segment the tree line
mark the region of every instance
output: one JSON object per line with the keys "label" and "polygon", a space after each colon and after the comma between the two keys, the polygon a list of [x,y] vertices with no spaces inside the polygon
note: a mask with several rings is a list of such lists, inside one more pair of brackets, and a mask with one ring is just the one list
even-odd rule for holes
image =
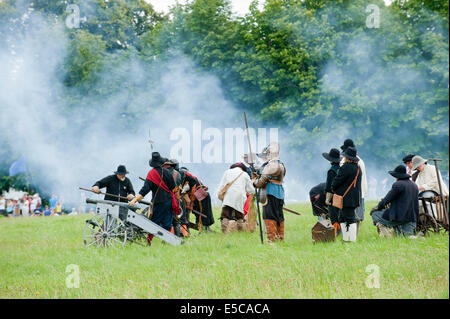
{"label": "tree line", "polygon": [[[447,0],[397,0],[387,7],[382,0],[267,0],[261,9],[255,0],[246,16],[233,15],[230,0],[193,0],[173,6],[168,14],[156,12],[150,4],[142,0],[121,0],[61,1],[43,0],[21,1],[5,0],[0,3],[0,45],[4,45],[8,35],[18,37],[28,31],[21,18],[24,13],[43,15],[50,23],[63,25],[70,12],[66,11],[67,4],[77,4],[84,19],[78,28],[65,28],[63,32],[69,41],[69,50],[57,78],[64,88],[61,105],[62,111],[79,107],[87,94],[101,100],[122,85],[124,80],[120,75],[104,83],[98,75],[126,60],[137,59],[148,66],[150,72],[153,66],[182,54],[194,61],[199,70],[215,74],[220,80],[226,98],[239,108],[244,108],[263,124],[284,127],[290,131],[285,146],[297,151],[300,158],[314,157],[317,145],[328,145],[335,137],[337,132],[345,132],[365,155],[390,167],[408,153],[444,158],[443,168],[448,168],[449,107],[448,38],[449,4]],[[147,112],[151,107],[143,103],[127,110],[122,125],[127,126],[126,120]],[[369,4],[376,5],[379,10],[379,26],[368,28],[367,17],[375,13],[367,10]],[[4,173],[12,159],[3,140],[2,159]]]}

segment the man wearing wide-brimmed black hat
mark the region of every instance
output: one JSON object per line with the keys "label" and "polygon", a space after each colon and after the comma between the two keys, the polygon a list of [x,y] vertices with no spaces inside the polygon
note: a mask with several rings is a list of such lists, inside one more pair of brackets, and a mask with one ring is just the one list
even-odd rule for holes
{"label": "man wearing wide-brimmed black hat", "polygon": [[162,167],[168,170],[173,178],[176,186],[174,190],[176,196],[178,200],[180,208],[180,213],[178,216],[174,216],[172,223],[175,235],[180,237],[182,236],[181,223],[180,219],[181,219],[183,214],[185,214],[185,207],[182,202],[181,197],[181,181],[182,183],[181,174],[179,171],[179,164],[178,160],[174,159],[170,159],[163,163]]}
{"label": "man wearing wide-brimmed black hat", "polygon": [[96,193],[100,193],[100,189],[106,187],[106,193],[113,195],[117,195],[122,197],[126,197],[127,199],[115,197],[116,196],[105,195],[104,199],[112,201],[126,202],[133,199],[135,194],[131,181],[125,175],[129,173],[124,165],[119,165],[117,169],[114,173],[114,175],[110,175],[96,182],[92,187],[92,191]]}
{"label": "man wearing wide-brimmed black hat", "polygon": [[[356,157],[358,158],[358,166],[360,167],[361,181],[361,189],[360,204],[355,210],[357,225],[357,232],[359,232],[360,225],[364,219],[365,209],[365,198],[368,193],[368,187],[366,171],[365,164],[361,157],[357,153]],[[346,139],[341,147],[343,154],[349,146],[357,149],[352,139]],[[341,161],[341,167],[343,164],[343,158]]]}
{"label": "man wearing wide-brimmed black hat", "polygon": [[339,169],[337,174],[332,183],[331,187],[332,193],[343,197],[343,202],[340,219],[340,226],[344,241],[356,241],[357,235],[357,230],[355,209],[360,206],[361,192],[361,171],[358,165],[359,158],[358,160],[356,149],[353,147],[348,147],[342,155],[344,156],[344,164]]}
{"label": "man wearing wide-brimmed black hat", "polygon": [[[375,226],[377,226],[380,236],[388,236],[397,233],[397,234],[413,236],[419,216],[419,206],[418,195],[419,191],[417,185],[410,179],[410,175],[408,174],[404,165],[400,165],[388,173],[397,179],[393,184],[391,189],[388,193],[371,211],[372,218]],[[386,207],[390,204],[389,208]],[[391,229],[395,229],[395,232]]]}
{"label": "man wearing wide-brimmed black hat", "polygon": [[[171,230],[173,217],[180,214],[180,208],[174,191],[176,187],[173,177],[170,171],[163,167],[164,163],[169,162],[167,158],[162,158],[159,152],[153,152],[149,164],[152,168],[148,173],[144,184],[138,194],[129,204],[130,206],[134,206],[136,202],[141,200],[151,191],[153,195],[152,201],[153,205],[152,209],[153,213],[151,220],[158,225],[169,231]],[[149,235],[148,242],[150,243],[154,235]]]}
{"label": "man wearing wide-brimmed black hat", "polygon": [[340,228],[339,223],[339,209],[333,206],[332,205],[332,197],[333,195],[331,186],[333,181],[336,176],[340,166],[339,164],[341,160],[341,156],[339,150],[333,147],[328,153],[322,153],[323,157],[330,162],[331,166],[327,173],[327,179],[325,185],[326,198],[325,203],[328,207],[328,215],[330,218],[331,223],[335,229],[336,235]]}

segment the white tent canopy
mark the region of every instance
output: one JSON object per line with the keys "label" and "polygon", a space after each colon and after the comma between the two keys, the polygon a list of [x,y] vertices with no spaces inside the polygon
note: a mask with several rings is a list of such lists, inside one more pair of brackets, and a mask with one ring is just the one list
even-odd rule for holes
{"label": "white tent canopy", "polygon": [[12,188],[8,191],[4,191],[2,195],[5,199],[18,200],[22,198],[27,195],[28,195],[28,193],[23,191],[19,191]]}

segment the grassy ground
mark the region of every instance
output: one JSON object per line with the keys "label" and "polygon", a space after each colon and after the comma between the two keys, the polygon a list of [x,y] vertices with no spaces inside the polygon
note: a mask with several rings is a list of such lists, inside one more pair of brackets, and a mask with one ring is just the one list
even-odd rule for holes
{"label": "grassy ground", "polygon": [[[189,238],[184,245],[176,247],[162,244],[157,238],[151,247],[132,245],[121,248],[84,248],[82,237],[86,216],[72,216],[0,219],[0,298],[449,298],[449,234],[438,234],[426,239],[379,238],[369,216],[362,225],[357,243],[343,243],[341,237],[334,243],[312,244],[311,228],[316,221],[308,204],[288,205],[302,212],[302,217],[286,213],[286,237],[284,243],[260,245],[258,233],[235,233],[226,236],[220,233],[220,224],[217,218],[212,228],[216,233],[205,233]],[[66,282],[73,270],[67,266],[73,264],[79,267],[80,288],[68,288]],[[370,269],[379,269],[379,288],[369,288],[365,282],[378,273]],[[365,209],[370,210],[374,203],[368,203]],[[218,217],[218,208],[214,215]]]}

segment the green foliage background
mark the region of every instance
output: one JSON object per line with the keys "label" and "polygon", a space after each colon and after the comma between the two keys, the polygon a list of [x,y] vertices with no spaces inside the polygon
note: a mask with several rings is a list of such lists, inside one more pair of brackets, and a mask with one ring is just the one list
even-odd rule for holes
{"label": "green foliage background", "polygon": [[[102,101],[126,82],[131,95],[136,88],[152,91],[151,79],[156,78],[153,67],[182,53],[193,61],[200,72],[213,72],[220,80],[226,97],[238,107],[250,111],[252,117],[266,125],[277,125],[290,131],[285,145],[298,155],[299,160],[311,158],[318,145],[333,143],[337,147],[343,141],[335,141],[335,133],[343,129],[356,143],[365,156],[391,168],[404,154],[411,153],[444,158],[442,169],[448,169],[449,134],[448,51],[449,2],[445,0],[398,0],[386,7],[383,1],[347,0],[267,0],[262,11],[254,1],[249,13],[242,17],[233,15],[229,0],[192,0],[185,4],[176,4],[168,15],[156,12],[151,5],[142,0],[113,0],[69,1],[43,0],[23,1],[5,0],[0,3],[0,45],[5,45],[8,37],[20,38],[28,32],[27,22],[20,18],[25,14],[41,16],[67,38],[69,50],[56,78],[63,89],[55,92],[55,100],[63,113],[78,108],[91,108],[93,116],[105,111],[104,104],[87,105],[83,102],[87,97]],[[128,69],[105,81],[100,77],[125,61],[136,61],[146,64],[148,79],[135,82],[127,77]],[[156,91],[154,104],[138,103],[127,108],[119,124],[132,131],[130,118],[137,118],[159,105]],[[78,29],[65,28],[66,8],[70,3],[78,4],[84,19]],[[367,4],[377,4],[380,9],[380,28],[366,27]],[[5,169],[19,156],[10,151],[2,136],[1,168]]]}

